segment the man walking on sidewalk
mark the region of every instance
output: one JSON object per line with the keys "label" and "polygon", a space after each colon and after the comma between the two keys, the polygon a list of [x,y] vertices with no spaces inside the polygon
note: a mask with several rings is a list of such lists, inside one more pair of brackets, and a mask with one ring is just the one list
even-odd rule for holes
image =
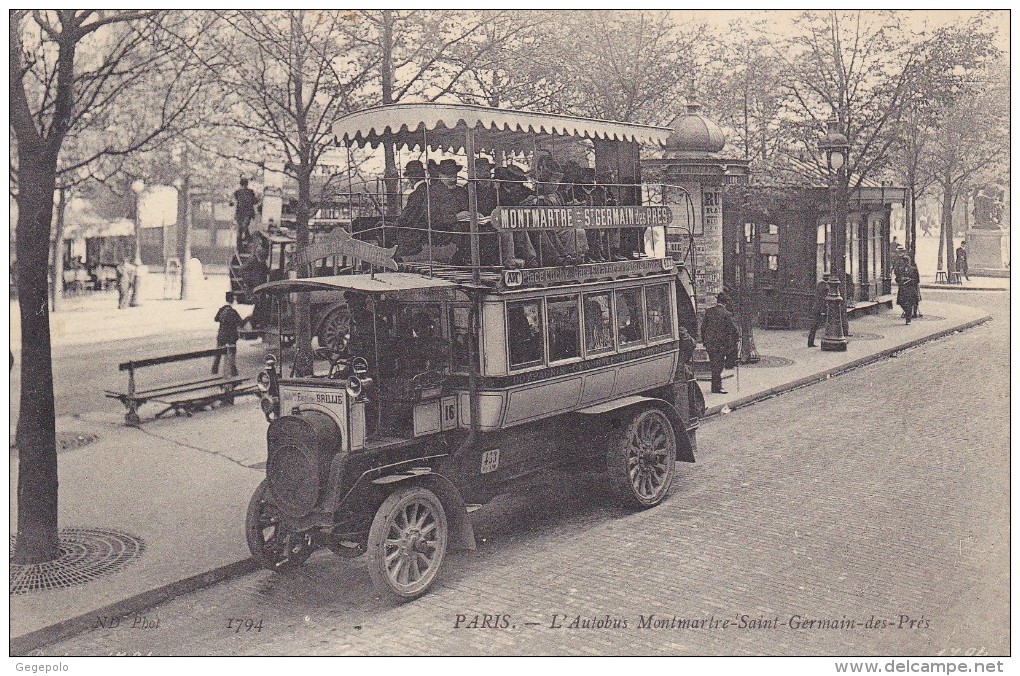
{"label": "man walking on sidewalk", "polygon": [[739,330],[735,321],[727,306],[730,302],[729,296],[725,292],[717,295],[717,304],[706,310],[702,326],[702,339],[709,356],[711,371],[711,393],[727,394],[722,388],[722,372],[727,359],[736,353],[739,342]]}
{"label": "man walking on sidewalk", "polygon": [[962,240],[960,246],[957,248],[955,253],[956,257],[956,266],[957,272],[963,276],[968,281],[970,281],[968,270],[967,252],[965,247],[966,242]]}

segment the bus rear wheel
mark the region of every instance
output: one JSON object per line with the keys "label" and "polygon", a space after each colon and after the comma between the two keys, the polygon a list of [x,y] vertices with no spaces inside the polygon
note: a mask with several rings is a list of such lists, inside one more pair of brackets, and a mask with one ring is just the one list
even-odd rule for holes
{"label": "bus rear wheel", "polygon": [[674,478],[677,449],[676,433],[667,415],[658,408],[649,407],[635,411],[609,438],[606,460],[610,486],[614,494],[622,505],[634,509],[645,509],[660,504],[667,494]]}

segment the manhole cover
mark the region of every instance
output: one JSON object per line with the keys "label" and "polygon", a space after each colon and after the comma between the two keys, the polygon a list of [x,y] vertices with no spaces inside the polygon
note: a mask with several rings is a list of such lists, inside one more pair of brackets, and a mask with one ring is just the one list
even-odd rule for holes
{"label": "manhole cover", "polygon": [[752,368],[752,367],[765,368],[779,368],[793,365],[795,361],[791,359],[769,355],[761,355],[759,361],[753,363],[741,364],[741,366]]}
{"label": "manhole cover", "polygon": [[886,336],[880,334],[874,333],[869,333],[866,332],[862,333],[854,333],[847,338],[850,340],[877,340],[884,339]]}
{"label": "manhole cover", "polygon": [[[117,572],[144,552],[145,544],[140,538],[113,530],[66,528],[59,531],[59,556],[56,560],[40,564],[20,565],[10,563],[10,595],[17,595],[53,589],[60,589],[86,583],[101,577]],[[16,536],[11,535],[10,546],[12,557],[16,542]]]}

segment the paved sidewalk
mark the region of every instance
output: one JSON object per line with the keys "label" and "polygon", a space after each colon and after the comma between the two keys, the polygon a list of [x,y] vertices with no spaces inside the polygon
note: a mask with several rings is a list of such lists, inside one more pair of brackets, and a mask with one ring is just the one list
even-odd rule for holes
{"label": "paved sidewalk", "polygon": [[960,284],[935,283],[935,275],[926,275],[921,277],[921,289],[961,291],[1010,291],[1010,277],[985,277],[973,276],[969,279],[964,278]]}
{"label": "paved sidewalk", "polygon": [[[60,311],[49,314],[52,345],[76,345],[147,336],[157,333],[208,330],[215,310],[223,304],[229,287],[229,279],[226,275],[208,274],[201,280],[194,280],[188,300],[164,299],[164,281],[162,273],[149,273],[142,287],[142,303],[137,307],[117,309],[118,295],[115,290],[95,292],[63,298]],[[16,355],[21,343],[21,322],[18,301],[10,300],[10,327],[11,347]]]}
{"label": "paved sidewalk", "polygon": [[[233,405],[188,417],[146,422],[140,430],[122,426],[122,414],[111,401],[110,411],[58,420],[58,431],[84,432],[98,437],[92,444],[60,453],[60,527],[104,528],[124,532],[144,541],[145,548],[138,559],[112,575],[76,587],[11,596],[11,652],[18,655],[94,626],[100,616],[129,615],[173,597],[253,569],[248,557],[243,530],[247,501],[264,474],[266,423],[255,399],[248,397]],[[924,301],[924,318],[906,326],[897,311],[853,320],[848,352],[830,353],[806,347],[806,331],[755,331],[756,346],[763,359],[760,365],[743,367],[724,382],[728,395],[705,394],[710,415],[828,377],[922,342],[953,333],[990,318],[982,311],[950,303]],[[17,461],[12,457],[11,526],[16,524]]]}

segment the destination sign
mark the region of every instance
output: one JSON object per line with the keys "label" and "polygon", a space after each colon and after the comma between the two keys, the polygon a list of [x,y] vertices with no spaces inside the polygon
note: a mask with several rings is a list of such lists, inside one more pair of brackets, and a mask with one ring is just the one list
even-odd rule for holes
{"label": "destination sign", "polygon": [[398,267],[393,257],[397,247],[387,249],[370,243],[355,239],[348,233],[340,228],[330,233],[328,238],[307,246],[294,254],[293,265],[305,265],[317,260],[334,256],[346,256],[381,267],[397,271]]}
{"label": "destination sign", "polygon": [[673,214],[668,206],[615,206],[611,207],[553,206],[534,206],[532,207],[497,207],[492,214],[492,226],[504,230],[542,230],[568,228],[601,229],[633,227],[667,226],[672,222]]}

